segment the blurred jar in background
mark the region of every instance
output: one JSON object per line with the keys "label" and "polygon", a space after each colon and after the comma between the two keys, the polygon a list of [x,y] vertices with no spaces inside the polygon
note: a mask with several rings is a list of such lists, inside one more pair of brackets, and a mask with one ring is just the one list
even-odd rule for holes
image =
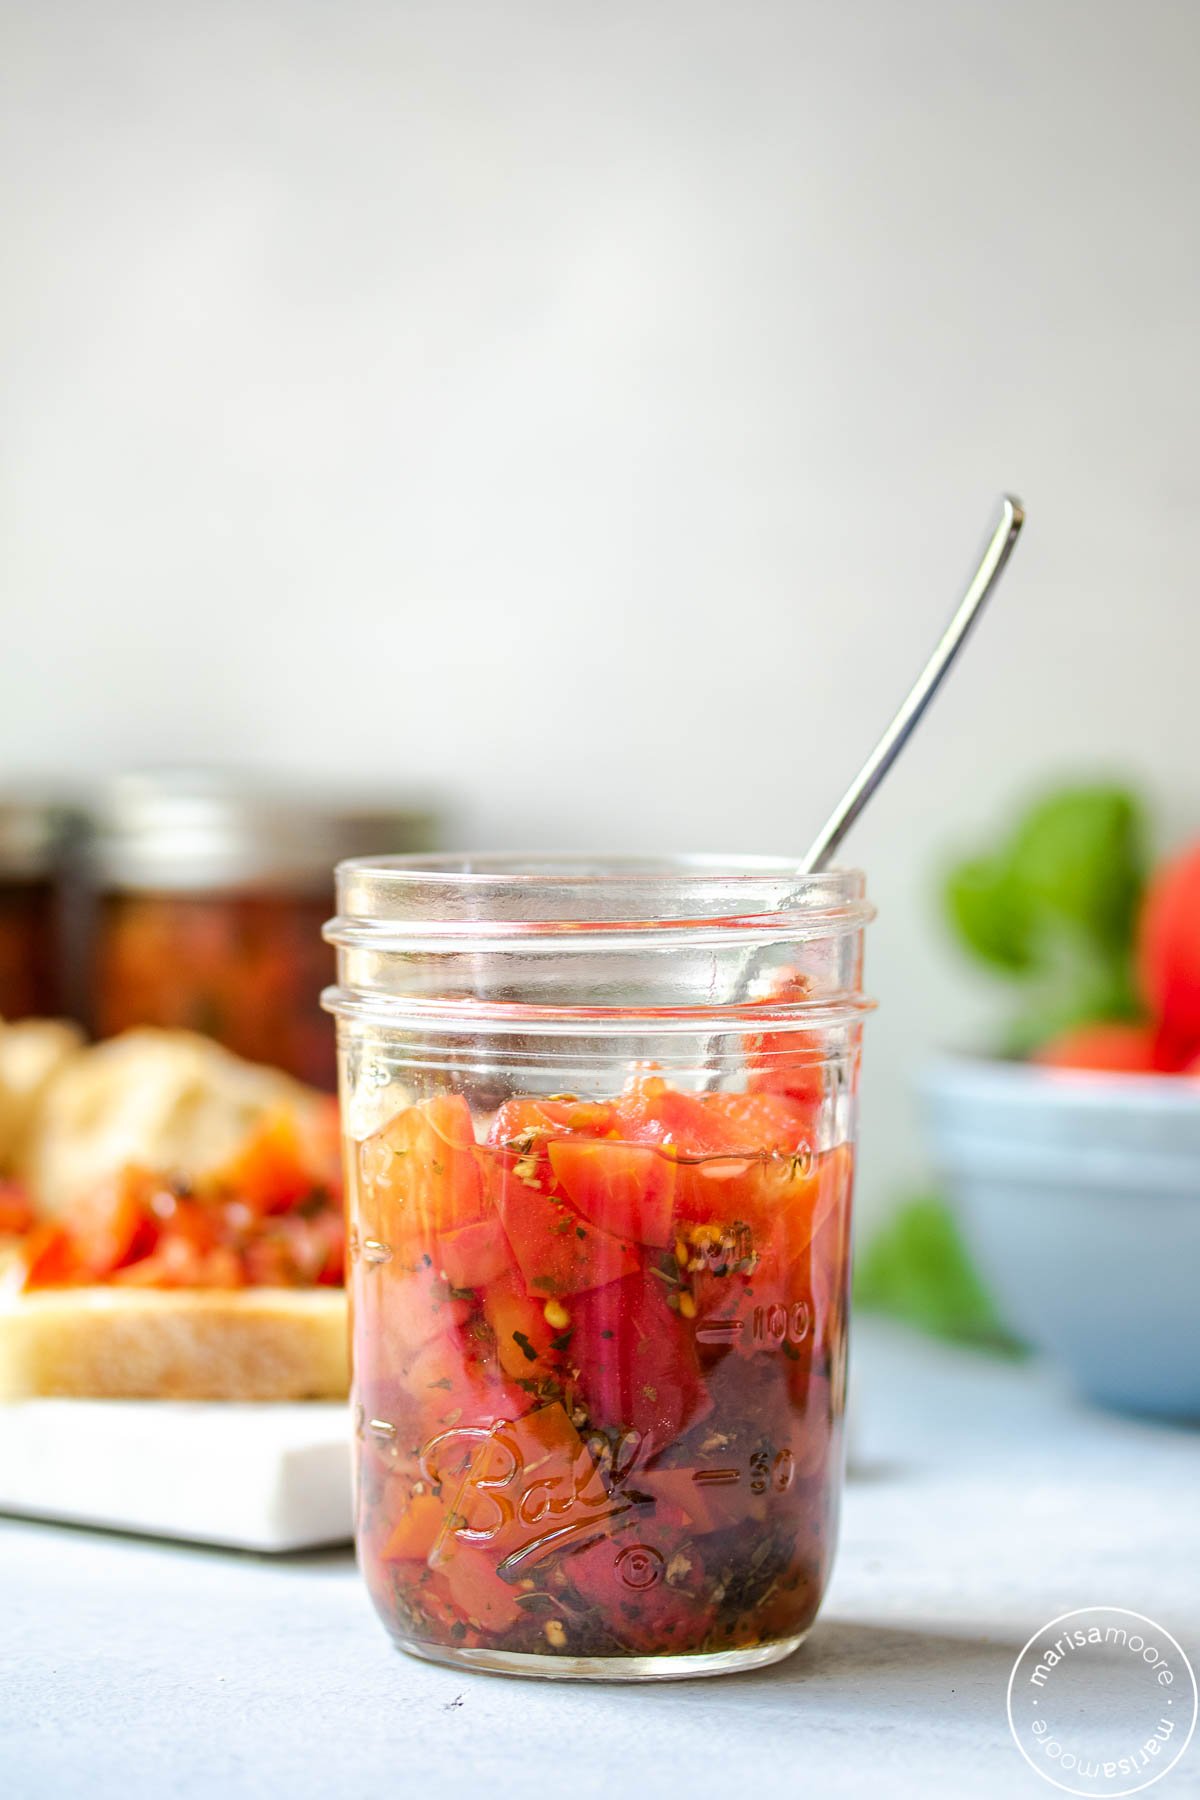
{"label": "blurred jar in background", "polygon": [[319,1004],[320,991],[334,978],[334,954],[322,940],[321,927],[332,909],[334,864],[346,856],[427,849],[434,846],[437,819],[427,807],[339,804],[220,773],[131,773],[113,782],[92,813],[84,861],[94,904],[90,961],[89,1024],[98,1037],[145,1024],[203,1032],[250,1060],[274,1065],[311,1084],[331,1089],[337,1084],[333,1031]]}
{"label": "blurred jar in background", "polygon": [[63,807],[42,800],[0,797],[0,1018],[11,1019],[58,1013],[63,1003],[60,872],[70,819]]}

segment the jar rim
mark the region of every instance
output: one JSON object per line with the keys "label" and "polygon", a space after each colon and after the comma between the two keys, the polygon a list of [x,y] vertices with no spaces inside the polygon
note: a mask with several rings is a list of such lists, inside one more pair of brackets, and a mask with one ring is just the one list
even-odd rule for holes
{"label": "jar rim", "polygon": [[574,939],[591,950],[632,938],[662,944],[728,941],[731,934],[754,940],[802,938],[858,930],[874,916],[861,871],[850,869],[807,873],[795,859],[748,855],[685,854],[662,856],[537,852],[356,857],[337,866],[339,913],[323,930],[327,940],[340,946],[398,950],[445,941],[457,948],[501,948],[508,942],[529,950],[542,942],[560,952]]}
{"label": "jar rim", "polygon": [[423,879],[476,886],[511,881],[532,884],[570,882],[603,884],[617,880],[660,880],[676,877],[716,881],[756,880],[785,878],[812,883],[862,883],[862,870],[836,868],[818,872],[806,871],[798,859],[751,853],[683,853],[599,852],[570,851],[420,852],[379,856],[358,856],[342,860],[339,872],[370,872],[402,882]]}

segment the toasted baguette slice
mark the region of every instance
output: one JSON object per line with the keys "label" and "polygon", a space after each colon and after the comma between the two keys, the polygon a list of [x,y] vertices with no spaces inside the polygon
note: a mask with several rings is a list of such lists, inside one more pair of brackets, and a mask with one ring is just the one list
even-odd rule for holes
{"label": "toasted baguette slice", "polygon": [[193,1181],[228,1161],[267,1117],[284,1110],[301,1126],[328,1106],[328,1100],[277,1070],[243,1061],[210,1039],[188,1032],[138,1028],[72,1054],[43,1088],[23,1132],[13,1170],[45,1212],[55,1215],[130,1163]]}
{"label": "toasted baguette slice", "polygon": [[81,1052],[83,1032],[77,1025],[61,1020],[33,1018],[13,1023],[0,1022],[0,1174],[10,1174],[19,1168],[41,1105],[55,1081]]}
{"label": "toasted baguette slice", "polygon": [[46,1289],[14,1296],[0,1303],[0,1401],[48,1396],[263,1401],[342,1398],[348,1392],[348,1333],[346,1295],[342,1289],[140,1290],[116,1287]]}

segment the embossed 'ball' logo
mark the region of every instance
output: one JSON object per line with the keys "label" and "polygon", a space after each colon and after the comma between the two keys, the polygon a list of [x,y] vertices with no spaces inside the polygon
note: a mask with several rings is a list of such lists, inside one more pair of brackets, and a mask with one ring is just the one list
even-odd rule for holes
{"label": "embossed 'ball' logo", "polygon": [[646,1589],[654,1585],[662,1578],[664,1567],[664,1558],[654,1547],[641,1544],[633,1544],[624,1548],[616,1557],[615,1566],[623,1582],[629,1587],[636,1590]]}

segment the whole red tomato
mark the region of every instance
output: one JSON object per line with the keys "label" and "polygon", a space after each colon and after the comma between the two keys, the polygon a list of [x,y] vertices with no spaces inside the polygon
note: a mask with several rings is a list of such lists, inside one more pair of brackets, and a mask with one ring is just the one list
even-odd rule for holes
{"label": "whole red tomato", "polygon": [[1194,846],[1162,866],[1151,879],[1140,919],[1137,950],[1138,972],[1143,996],[1160,1029],[1163,1061],[1176,1068],[1185,1065],[1200,1048],[1200,844]]}

